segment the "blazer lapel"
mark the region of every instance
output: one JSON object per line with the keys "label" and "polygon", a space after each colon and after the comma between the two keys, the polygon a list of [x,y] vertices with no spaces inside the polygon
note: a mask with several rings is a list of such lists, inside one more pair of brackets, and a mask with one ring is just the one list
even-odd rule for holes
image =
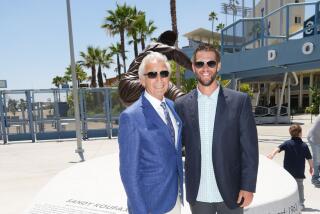
{"label": "blazer lapel", "polygon": [[220,89],[218,97],[217,106],[214,125],[213,142],[213,146],[221,142],[217,139],[221,139],[221,135],[223,134],[224,126],[225,125],[224,121],[226,121],[227,115],[226,116],[227,110],[227,106],[226,101],[227,97],[224,93],[223,89],[220,85]]}
{"label": "blazer lapel", "polygon": [[191,118],[191,121],[193,129],[194,136],[196,140],[193,142],[196,142],[198,144],[197,146],[200,152],[201,150],[201,145],[200,140],[201,142],[200,134],[199,121],[198,106],[198,102],[197,97],[198,99],[198,94],[197,89],[194,89],[191,94],[189,98],[188,107],[189,105],[189,111],[186,113],[189,113]]}
{"label": "blazer lapel", "polygon": [[169,140],[171,139],[168,127],[158,114],[151,104],[144,96],[144,94],[141,95],[143,112],[145,116],[148,129],[153,129],[153,127],[159,128],[159,129],[163,130],[163,132],[168,139]]}
{"label": "blazer lapel", "polygon": [[172,113],[173,114],[176,121],[176,122],[178,129],[178,136],[177,140],[178,142],[178,146],[181,146],[179,145],[180,143],[181,136],[182,126],[182,122],[180,118],[174,109],[174,107],[169,104],[171,103],[167,102],[166,102],[168,107],[169,107]]}

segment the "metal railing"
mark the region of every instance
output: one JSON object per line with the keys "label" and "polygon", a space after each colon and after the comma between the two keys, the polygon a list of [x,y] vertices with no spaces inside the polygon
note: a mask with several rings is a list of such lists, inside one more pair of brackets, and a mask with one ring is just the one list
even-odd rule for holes
{"label": "metal railing", "polygon": [[[320,8],[319,10],[320,1],[313,2],[295,3],[285,5],[263,17],[247,18],[241,19],[226,27],[221,32],[221,53],[232,53],[265,46],[277,44],[290,39],[294,38],[298,35],[303,33],[315,34],[319,33],[320,29]],[[294,23],[292,19],[296,19],[295,14],[301,14],[303,17],[297,17],[297,23]],[[304,17],[307,10],[312,12],[309,17]],[[311,19],[314,21],[307,23],[304,27],[304,22],[305,22]],[[275,29],[271,24],[280,24]]]}
{"label": "metal railing", "polygon": [[[267,107],[263,106],[254,106],[253,108],[254,116],[257,117],[264,117],[273,116],[277,116],[277,114],[278,106]],[[280,112],[280,116],[284,116],[288,115],[288,107],[286,106],[281,106]]]}
{"label": "metal railing", "polygon": [[[30,141],[55,139],[76,138],[75,121],[71,89],[40,89],[38,90],[4,90],[0,91],[0,138],[5,144],[9,141],[20,141],[25,140]],[[103,88],[95,89],[81,88],[79,91],[79,100],[81,120],[81,127],[83,139],[99,137],[112,137],[117,136],[119,115],[124,108],[119,98],[117,88]]]}

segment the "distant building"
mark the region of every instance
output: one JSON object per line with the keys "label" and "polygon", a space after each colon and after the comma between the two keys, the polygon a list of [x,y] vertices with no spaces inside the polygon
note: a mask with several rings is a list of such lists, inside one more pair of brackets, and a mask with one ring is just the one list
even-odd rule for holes
{"label": "distant building", "polygon": [[213,44],[213,40],[220,41],[220,33],[214,32],[211,31],[203,28],[199,28],[184,34],[183,36],[187,38],[189,42],[188,46],[183,47],[182,50],[185,54],[191,58],[192,56],[192,54],[195,48],[201,43]]}
{"label": "distant building", "polygon": [[[306,107],[310,105],[312,101],[310,87],[316,87],[320,88],[320,65],[319,68],[308,70],[297,71],[298,80],[299,82],[297,86],[292,86],[290,94],[291,109],[302,111]],[[306,6],[302,5],[298,5],[289,8],[289,25],[287,26],[286,25],[287,12],[285,8],[266,19],[268,28],[267,31],[268,35],[273,35],[280,36],[285,34],[287,28],[288,27],[290,34],[298,31],[303,28],[304,21],[308,18],[305,13]],[[252,78],[249,82],[251,87],[257,95],[259,93],[259,98],[256,103],[258,105],[268,106],[277,104],[279,100],[282,84],[283,74],[279,74],[272,77],[265,76],[264,78]],[[184,36],[188,38],[189,42],[188,46],[181,48],[189,57],[191,57],[194,50],[200,43],[212,43],[213,39],[220,41],[220,33],[210,31],[203,28],[199,28],[184,34]],[[302,3],[306,1],[302,0],[260,0],[255,7],[255,13],[256,17],[266,16],[284,5],[291,3]],[[230,38],[224,38],[224,41],[230,39],[230,41],[240,41],[246,39],[245,36],[251,36],[244,34],[243,38],[236,34],[231,34]],[[285,41],[281,39],[268,39],[265,46],[275,45]],[[286,87],[282,104],[283,103],[287,103],[288,97],[288,89]],[[247,49],[258,48],[260,47],[252,44]],[[241,29],[245,32],[250,32],[246,29]],[[244,81],[240,79],[240,83]]]}
{"label": "distant building", "polygon": [[[306,2],[303,0],[260,0],[255,8],[255,17],[263,17],[269,14],[283,6],[292,3],[299,3]],[[285,8],[274,15],[270,16],[267,23],[268,27],[268,33],[271,35],[284,35],[286,31],[286,18],[287,14]],[[290,23],[289,28],[289,32],[295,32],[303,28],[303,22],[305,19],[305,6],[297,6],[293,8],[290,8],[289,13],[289,17]]]}
{"label": "distant building", "polygon": [[106,87],[117,87],[119,83],[119,79],[117,75],[116,77],[110,78],[105,80],[104,85]]}

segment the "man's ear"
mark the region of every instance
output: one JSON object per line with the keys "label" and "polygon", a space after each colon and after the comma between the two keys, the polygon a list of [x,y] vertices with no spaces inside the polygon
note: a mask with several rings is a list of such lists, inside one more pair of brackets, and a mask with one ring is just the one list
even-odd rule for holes
{"label": "man's ear", "polygon": [[217,72],[219,72],[221,68],[221,62],[219,62],[217,66]]}
{"label": "man's ear", "polygon": [[139,78],[139,80],[142,86],[145,88],[145,81],[144,77],[140,77],[142,78]]}
{"label": "man's ear", "polygon": [[192,70],[194,74],[195,72],[195,67],[193,63],[192,64]]}

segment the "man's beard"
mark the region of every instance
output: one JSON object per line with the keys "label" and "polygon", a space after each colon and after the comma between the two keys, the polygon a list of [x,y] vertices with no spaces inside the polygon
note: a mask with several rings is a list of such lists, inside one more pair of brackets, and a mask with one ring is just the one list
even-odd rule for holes
{"label": "man's beard", "polygon": [[200,76],[200,75],[196,73],[196,78],[199,83],[204,86],[206,86],[206,87],[211,85],[215,80],[216,79],[217,73],[213,74],[209,80],[207,81],[203,81]]}

